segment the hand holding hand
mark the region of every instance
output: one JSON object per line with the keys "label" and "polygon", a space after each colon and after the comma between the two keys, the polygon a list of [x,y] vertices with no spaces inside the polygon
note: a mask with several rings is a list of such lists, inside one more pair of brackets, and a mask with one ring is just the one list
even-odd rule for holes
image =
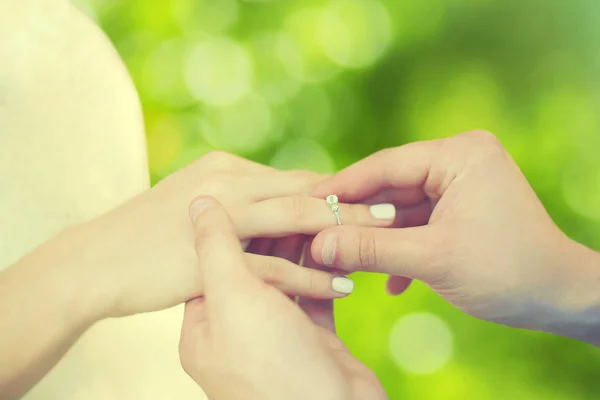
{"label": "hand holding hand", "polygon": [[281,400],[306,400],[378,400],[387,398],[376,377],[352,355],[334,333],[316,324],[291,300],[253,275],[240,248],[233,223],[220,205],[211,197],[200,197],[191,208],[195,222],[196,244],[200,273],[204,280],[205,296],[189,301],[186,305],[180,347],[181,362],[188,374],[201,385],[212,400]]}
{"label": "hand holding hand", "polygon": [[[239,239],[286,237],[295,234],[314,234],[336,224],[335,218],[323,199],[306,196],[315,184],[324,179],[319,174],[303,171],[280,171],[224,153],[212,153],[163,180],[159,184],[98,219],[66,231],[32,254],[41,263],[51,263],[71,266],[71,278],[80,292],[78,304],[92,320],[158,310],[174,306],[203,293],[202,277],[197,269],[193,246],[193,234],[187,214],[189,200],[200,195],[210,195],[222,202],[232,216]],[[294,263],[283,258],[246,254],[247,261],[253,272],[269,283],[290,294],[324,298],[345,297],[351,290],[351,284],[333,286],[341,279],[328,272],[301,268]],[[369,206],[341,204],[347,223],[372,226],[389,226],[394,219],[379,219],[370,213]]]}
{"label": "hand holding hand", "polygon": [[395,222],[396,230],[345,226],[327,229],[315,238],[311,253],[319,263],[348,271],[374,271],[393,275],[388,283],[388,291],[399,294],[407,285],[407,278],[419,279],[459,308],[477,317],[517,327],[544,330],[593,342],[600,342],[600,260],[597,254],[567,238],[553,222],[518,167],[493,135],[483,132],[470,132],[446,139],[413,143],[397,148],[384,150],[361,161],[319,185],[314,194],[337,193],[342,202],[392,201],[400,205]]}

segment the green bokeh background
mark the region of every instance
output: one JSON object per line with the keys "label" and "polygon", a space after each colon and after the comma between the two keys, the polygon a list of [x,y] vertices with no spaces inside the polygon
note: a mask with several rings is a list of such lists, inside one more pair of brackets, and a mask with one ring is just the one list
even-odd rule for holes
{"label": "green bokeh background", "polygon": [[[600,2],[593,0],[313,0],[295,1],[187,0],[153,1],[81,0],[76,2],[106,31],[126,63],[142,98],[147,127],[151,170],[153,183],[215,147],[282,168],[305,168],[331,173],[377,150],[416,140],[442,137],[473,129],[486,129],[496,134],[518,162],[557,223],[571,236],[594,248],[600,247],[600,119],[597,112],[600,101]],[[384,294],[384,276],[356,275],[356,293],[336,305],[340,333],[353,352],[377,373],[392,399],[599,399],[600,352],[592,347],[550,335],[514,330],[475,320],[456,311],[423,286],[415,283],[406,294],[395,299]],[[402,317],[415,312],[441,317],[422,326],[404,327],[415,318],[404,321],[397,338],[391,329]],[[417,356],[406,355],[399,361],[392,355],[390,343],[412,349]],[[442,358],[431,373],[415,373],[415,365]],[[446,363],[440,354],[450,346],[451,356]]]}

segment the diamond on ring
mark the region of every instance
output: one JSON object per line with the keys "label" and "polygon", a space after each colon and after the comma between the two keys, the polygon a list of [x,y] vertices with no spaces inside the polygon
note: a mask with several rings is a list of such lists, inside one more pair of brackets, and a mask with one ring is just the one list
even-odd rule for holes
{"label": "diamond on ring", "polygon": [[338,225],[342,225],[341,220],[339,214],[339,208],[338,197],[335,195],[330,195],[326,197],[327,204],[330,205],[331,208],[335,215],[336,219]]}

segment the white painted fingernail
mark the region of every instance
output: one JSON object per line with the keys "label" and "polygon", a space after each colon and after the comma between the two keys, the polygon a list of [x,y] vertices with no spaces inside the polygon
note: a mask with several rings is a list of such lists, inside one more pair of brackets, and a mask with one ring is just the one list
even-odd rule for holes
{"label": "white painted fingernail", "polygon": [[336,252],[337,238],[336,234],[329,234],[325,238],[322,249],[322,261],[325,266],[329,266],[333,265],[335,258]]}
{"label": "white painted fingernail", "polygon": [[337,292],[340,293],[344,294],[348,294],[352,293],[354,286],[354,282],[351,280],[345,277],[335,277],[332,281],[332,289]]}
{"label": "white painted fingernail", "polygon": [[379,205],[374,205],[370,207],[370,211],[372,215],[375,219],[382,220],[394,220],[396,215],[396,210],[394,204],[377,204]]}

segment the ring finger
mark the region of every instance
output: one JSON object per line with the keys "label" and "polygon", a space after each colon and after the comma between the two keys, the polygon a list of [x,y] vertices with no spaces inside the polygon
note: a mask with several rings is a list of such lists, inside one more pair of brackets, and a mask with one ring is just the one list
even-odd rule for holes
{"label": "ring finger", "polygon": [[[307,196],[292,196],[266,200],[233,208],[231,213],[241,240],[256,237],[282,237],[298,233],[313,235],[337,224],[335,214],[325,200]],[[395,207],[390,204],[382,204],[371,206],[360,204],[339,204],[339,215],[342,222],[347,225],[355,225],[373,227],[387,227],[393,225],[396,215]]]}

